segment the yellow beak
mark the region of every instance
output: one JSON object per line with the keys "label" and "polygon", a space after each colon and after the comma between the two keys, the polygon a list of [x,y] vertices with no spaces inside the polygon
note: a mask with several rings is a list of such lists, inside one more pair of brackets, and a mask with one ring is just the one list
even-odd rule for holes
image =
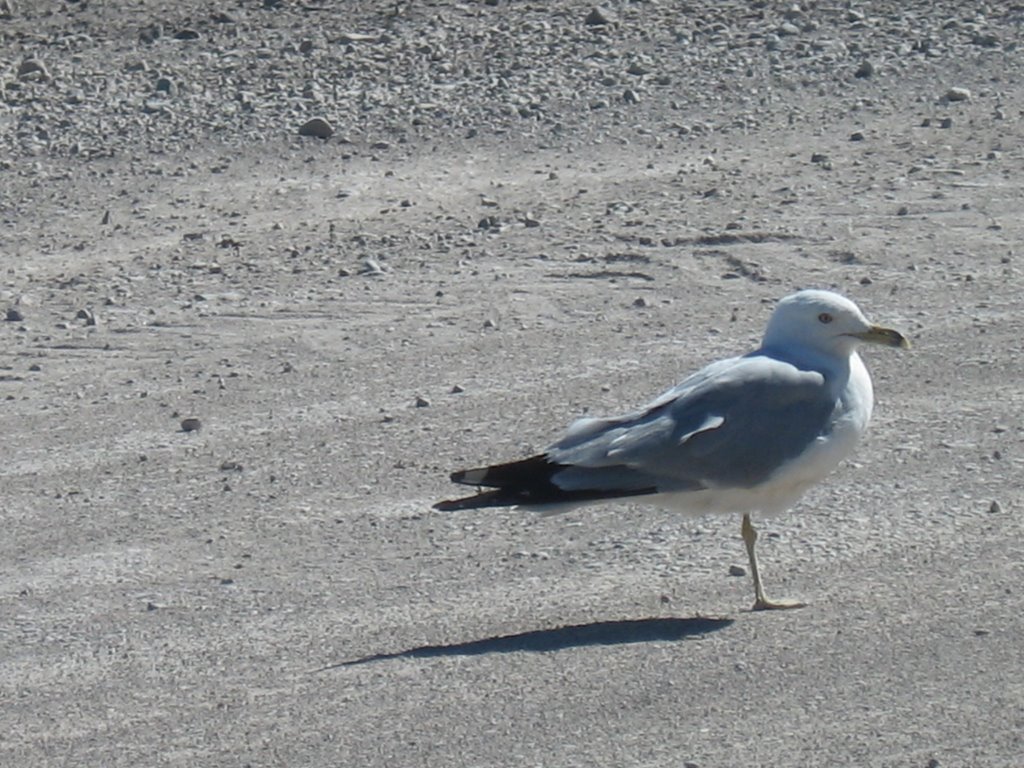
{"label": "yellow beak", "polygon": [[867,331],[849,334],[865,342],[906,349],[910,348],[910,342],[904,335],[894,329],[873,325]]}

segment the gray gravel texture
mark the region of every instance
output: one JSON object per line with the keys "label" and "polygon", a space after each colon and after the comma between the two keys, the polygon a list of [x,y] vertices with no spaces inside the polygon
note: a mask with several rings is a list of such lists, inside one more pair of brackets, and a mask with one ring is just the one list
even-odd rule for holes
{"label": "gray gravel texture", "polygon": [[[64,2],[0,1],[0,426],[7,448],[0,475],[0,766],[27,766],[972,766],[1024,766],[1024,538],[1021,241],[1024,167],[1021,8],[1013,3],[607,2],[300,2]],[[574,417],[632,409],[705,362],[755,345],[774,301],[798,287],[833,287],[914,340],[912,351],[868,350],[878,400],[871,434],[856,456],[789,514],[762,521],[761,557],[770,593],[808,601],[802,610],[753,614],[737,517],[684,518],[637,503],[546,518],[513,512],[438,514],[430,503],[453,494],[447,472],[479,462],[517,458],[548,444]]]}

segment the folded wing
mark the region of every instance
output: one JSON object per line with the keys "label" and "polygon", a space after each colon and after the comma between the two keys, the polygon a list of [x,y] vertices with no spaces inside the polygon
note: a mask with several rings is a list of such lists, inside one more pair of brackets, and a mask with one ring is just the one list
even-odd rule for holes
{"label": "folded wing", "polygon": [[767,356],[754,355],[715,362],[655,400],[644,409],[615,419],[581,419],[543,454],[525,460],[453,473],[454,482],[495,489],[472,497],[439,503],[439,510],[518,505],[543,508],[554,505],[571,506],[604,499],[670,492],[674,493],[721,487],[752,487],[758,485],[828,432],[837,402],[823,373],[803,370]]}

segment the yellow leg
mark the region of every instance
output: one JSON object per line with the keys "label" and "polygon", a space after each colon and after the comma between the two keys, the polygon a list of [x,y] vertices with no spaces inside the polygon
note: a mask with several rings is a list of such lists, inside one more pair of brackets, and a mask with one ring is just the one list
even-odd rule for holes
{"label": "yellow leg", "polygon": [[770,601],[765,595],[760,575],[755,549],[758,533],[753,525],[749,514],[744,514],[741,529],[742,537],[745,543],[755,591],[755,602],[752,610],[790,609],[804,607],[805,603],[787,600]]}

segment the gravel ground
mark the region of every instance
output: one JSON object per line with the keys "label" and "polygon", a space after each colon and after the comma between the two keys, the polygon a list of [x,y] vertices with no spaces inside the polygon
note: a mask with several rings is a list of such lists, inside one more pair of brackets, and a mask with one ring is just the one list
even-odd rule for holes
{"label": "gravel ground", "polygon": [[[1024,762],[1022,447],[1020,241],[1024,170],[1021,10],[1016,4],[903,3],[541,2],[59,2],[0,1],[0,306],[0,427],[5,437],[0,558],[0,765],[429,766],[1022,766]],[[612,414],[641,404],[701,364],[755,345],[774,301],[798,287],[835,288],[914,340],[911,352],[869,351],[878,404],[871,434],[856,456],[790,514],[763,521],[762,562],[769,591],[811,604],[795,612],[751,613],[737,518],[687,518],[634,503],[544,518],[513,512],[439,514],[429,505],[452,494],[447,472],[474,463],[529,455],[582,413]]]}

